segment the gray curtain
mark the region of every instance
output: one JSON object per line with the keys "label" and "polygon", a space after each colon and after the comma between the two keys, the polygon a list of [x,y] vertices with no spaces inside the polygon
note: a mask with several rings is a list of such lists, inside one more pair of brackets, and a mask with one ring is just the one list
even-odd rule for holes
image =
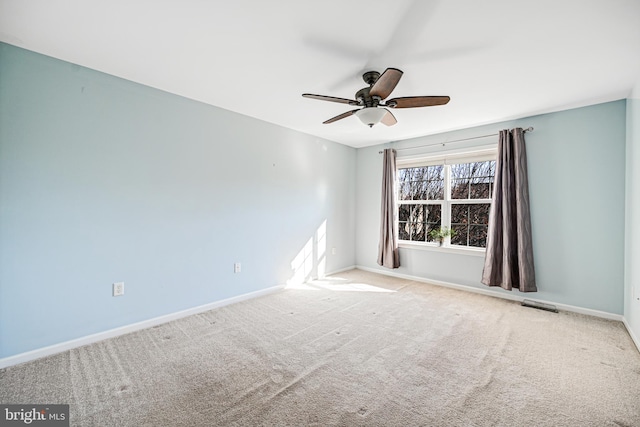
{"label": "gray curtain", "polygon": [[396,179],[396,151],[392,149],[384,149],[382,189],[381,206],[381,217],[380,238],[378,252],[378,264],[384,267],[391,268],[397,268],[400,266],[398,246],[398,234],[397,223],[395,219],[396,211],[396,199],[395,195]]}
{"label": "gray curtain", "polygon": [[523,292],[536,292],[530,213],[526,153],[523,128],[516,128],[511,131],[505,130],[500,131],[494,189],[488,229],[487,244],[482,283],[489,286],[499,286],[508,290],[516,288]]}

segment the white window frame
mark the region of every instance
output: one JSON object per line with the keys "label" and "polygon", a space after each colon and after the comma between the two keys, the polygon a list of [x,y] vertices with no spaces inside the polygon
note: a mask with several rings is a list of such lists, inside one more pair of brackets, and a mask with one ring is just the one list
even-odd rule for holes
{"label": "white window frame", "polygon": [[[441,227],[451,227],[451,207],[455,204],[492,204],[492,199],[451,199],[451,169],[449,165],[456,164],[497,160],[497,143],[486,146],[462,149],[416,156],[398,157],[396,161],[396,174],[398,169],[436,165],[444,165],[444,199],[440,201],[429,201],[425,203],[421,201],[405,200],[400,200],[398,192],[396,188],[396,201],[398,210],[401,204],[441,204]],[[446,237],[441,247],[435,242],[423,242],[399,240],[399,247],[444,252],[463,253],[467,255],[484,256],[486,249],[459,245],[452,245],[450,237]],[[398,225],[399,217],[396,211],[396,225]]]}

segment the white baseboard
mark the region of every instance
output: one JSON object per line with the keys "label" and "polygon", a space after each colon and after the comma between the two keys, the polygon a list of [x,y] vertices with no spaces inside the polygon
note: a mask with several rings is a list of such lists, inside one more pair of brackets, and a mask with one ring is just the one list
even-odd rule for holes
{"label": "white baseboard", "polygon": [[[189,309],[165,315],[98,333],[45,347],[3,358],[0,358],[0,369],[41,358],[110,338],[122,335],[168,322],[192,315],[197,314],[217,308],[276,292],[285,288],[285,285],[278,285],[273,287],[214,302]],[[347,267],[325,273],[325,276],[336,274],[356,268],[355,264]]]}
{"label": "white baseboard", "polygon": [[639,352],[640,352],[640,339],[636,336],[632,330],[631,326],[627,322],[626,318],[623,318],[623,323],[625,326],[632,340],[636,346]]}
{"label": "white baseboard", "polygon": [[0,369],[15,365],[83,346],[107,339],[137,331],[196,314],[202,313],[217,308],[277,292],[285,288],[283,284],[218,301],[150,319],[75,339],[0,359]]}
{"label": "white baseboard", "polygon": [[489,288],[485,289],[452,283],[415,276],[398,273],[390,271],[367,267],[359,265],[355,267],[362,270],[385,275],[395,277],[456,289],[509,300],[521,302],[525,299],[528,299],[554,305],[561,310],[578,313],[611,320],[623,321],[624,317],[622,315],[591,309],[549,301],[532,298],[530,293],[525,296],[515,294],[509,295],[493,291]]}
{"label": "white baseboard", "polygon": [[[350,266],[336,270],[334,270],[330,272],[326,272],[324,275],[325,277],[328,276],[341,273],[347,271],[352,270],[357,268],[357,266],[356,265],[352,265]],[[319,277],[314,277],[314,279],[317,279]]]}
{"label": "white baseboard", "polygon": [[[48,356],[110,338],[126,334],[217,308],[284,290],[284,285],[276,286],[245,294],[154,318],[102,332],[7,357],[0,359],[0,369]],[[326,273],[327,276],[336,274],[356,268],[361,270],[450,288],[521,302],[526,297],[515,295],[507,295],[484,289],[414,276],[357,265],[353,265]],[[559,309],[612,320],[622,321],[636,346],[640,352],[640,340],[635,336],[624,317],[620,315],[553,302],[538,300],[538,301],[556,305]]]}

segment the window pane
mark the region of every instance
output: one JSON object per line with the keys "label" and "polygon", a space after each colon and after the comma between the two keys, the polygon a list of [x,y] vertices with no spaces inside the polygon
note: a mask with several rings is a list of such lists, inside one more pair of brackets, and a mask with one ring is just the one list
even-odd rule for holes
{"label": "window pane", "polygon": [[415,232],[415,223],[410,223],[409,226],[409,230],[410,236],[409,240],[414,240]]}
{"label": "window pane", "polygon": [[411,186],[409,181],[399,181],[398,186],[398,195],[401,201],[402,200],[411,200]]}
{"label": "window pane", "polygon": [[410,220],[412,222],[424,222],[426,218],[425,217],[425,206],[423,205],[412,205]]}
{"label": "window pane", "polygon": [[451,220],[452,224],[468,224],[468,212],[469,210],[468,205],[454,204],[451,207]]}
{"label": "window pane", "polygon": [[408,240],[410,239],[410,235],[409,230],[410,232],[410,227],[408,222],[399,222],[399,237],[398,235],[399,240]]}
{"label": "window pane", "polygon": [[406,222],[409,220],[410,212],[411,205],[404,204],[400,204],[398,209],[398,218],[400,222]]}
{"label": "window pane", "polygon": [[401,182],[407,180],[408,171],[405,167],[405,169],[398,169],[397,172],[397,176],[398,182]]}
{"label": "window pane", "polygon": [[398,196],[400,200],[444,200],[444,165],[437,165],[431,166],[398,169],[397,174]]}
{"label": "window pane", "polygon": [[427,222],[440,224],[441,220],[441,209],[440,205],[428,205],[427,208],[428,209]]}
{"label": "window pane", "polygon": [[415,200],[426,200],[427,194],[427,183],[424,181],[414,181],[411,183],[411,187],[412,199]]}
{"label": "window pane", "polygon": [[428,209],[427,205],[416,205],[400,204],[398,209],[399,225],[399,240],[412,241],[425,241],[426,234],[427,230],[426,217]]}
{"label": "window pane", "polygon": [[411,181],[413,174],[413,168],[405,168],[397,170],[398,192],[398,197],[402,200],[411,200]]}
{"label": "window pane", "polygon": [[428,179],[431,180],[443,180],[444,178],[444,166],[442,165],[436,165],[434,166],[429,166],[428,169]]}
{"label": "window pane", "polygon": [[444,165],[436,165],[434,166],[429,166],[427,172],[428,188],[429,192],[428,194],[430,200],[444,200]]}
{"label": "window pane", "polygon": [[432,230],[441,228],[441,223],[428,223],[427,226],[427,231],[426,238],[428,242],[432,242],[435,241],[429,234]]}
{"label": "window pane", "polygon": [[440,180],[434,180],[428,181],[428,196],[429,200],[444,200],[444,179]]}
{"label": "window pane", "polygon": [[453,204],[451,207],[451,214],[452,227],[459,235],[451,239],[451,243],[457,245],[476,247],[486,247],[486,237],[487,233],[490,204],[487,203],[483,204]]}
{"label": "window pane", "polygon": [[427,178],[427,167],[419,167],[415,168],[412,168],[412,175],[411,180],[414,181],[425,181]]}
{"label": "window pane", "polygon": [[496,162],[492,161],[484,161],[480,162],[469,163],[472,171],[472,176],[477,177],[488,177],[493,175],[492,172],[493,169],[492,164]]}
{"label": "window pane", "polygon": [[452,179],[451,187],[452,191],[452,196],[451,194],[452,199],[469,199],[469,179],[458,179],[454,180]]}
{"label": "window pane", "polygon": [[471,205],[467,205],[469,209],[470,216],[469,216],[471,224],[488,224],[489,216],[489,210],[490,204],[473,204]]}
{"label": "window pane", "polygon": [[486,199],[490,197],[490,190],[489,183],[482,182],[482,178],[473,178],[470,185],[470,199]]}
{"label": "window pane", "polygon": [[455,236],[451,238],[451,244],[455,245],[459,245],[466,246],[468,237],[468,227],[465,225],[456,225],[452,224],[452,230],[454,230],[456,234]]}
{"label": "window pane", "polygon": [[426,239],[430,242],[435,240],[428,234],[431,230],[436,229],[440,229],[442,224],[441,221],[441,209],[442,209],[440,205],[428,205],[427,208],[428,209],[427,216],[427,224]]}
{"label": "window pane", "polygon": [[488,226],[484,225],[472,225],[469,229],[469,246],[476,247],[486,247],[486,242]]}
{"label": "window pane", "polygon": [[452,179],[458,179],[467,178],[471,176],[470,170],[470,166],[469,162],[464,164],[455,164],[451,165],[451,175]]}
{"label": "window pane", "polygon": [[495,165],[495,161],[485,161],[483,162],[478,162],[470,163],[471,175],[471,194],[470,198],[490,198],[490,184],[493,180]]}
{"label": "window pane", "polygon": [[413,168],[413,179],[416,180],[425,180],[426,178],[427,171],[427,167],[417,167]]}
{"label": "window pane", "polygon": [[411,205],[405,204],[400,204],[398,208],[399,230],[399,240],[412,240],[412,235],[414,232],[415,225],[413,221],[416,209],[415,208],[420,206]]}
{"label": "window pane", "polygon": [[451,165],[451,175],[452,179],[451,183],[453,199],[486,199],[491,198],[491,190],[494,179],[495,165],[495,161],[483,161],[481,162],[475,162]]}
{"label": "window pane", "polygon": [[411,241],[424,241],[425,226],[424,221],[426,220],[425,213],[425,205],[412,205],[412,212],[410,220],[411,222],[412,230]]}
{"label": "window pane", "polygon": [[419,223],[413,223],[412,234],[411,240],[416,241],[425,241],[426,228],[426,224],[421,222],[417,222]]}

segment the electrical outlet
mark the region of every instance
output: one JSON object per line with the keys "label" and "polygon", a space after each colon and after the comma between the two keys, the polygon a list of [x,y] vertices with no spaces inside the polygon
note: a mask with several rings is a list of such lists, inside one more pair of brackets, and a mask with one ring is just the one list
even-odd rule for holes
{"label": "electrical outlet", "polygon": [[113,296],[120,296],[124,295],[124,282],[116,282],[118,283],[113,283]]}
{"label": "electrical outlet", "polygon": [[234,273],[240,273],[241,271],[241,264],[240,262],[236,262],[235,264],[234,262]]}
{"label": "electrical outlet", "polygon": [[333,247],[331,251],[332,255],[336,255],[337,252],[335,247]]}

